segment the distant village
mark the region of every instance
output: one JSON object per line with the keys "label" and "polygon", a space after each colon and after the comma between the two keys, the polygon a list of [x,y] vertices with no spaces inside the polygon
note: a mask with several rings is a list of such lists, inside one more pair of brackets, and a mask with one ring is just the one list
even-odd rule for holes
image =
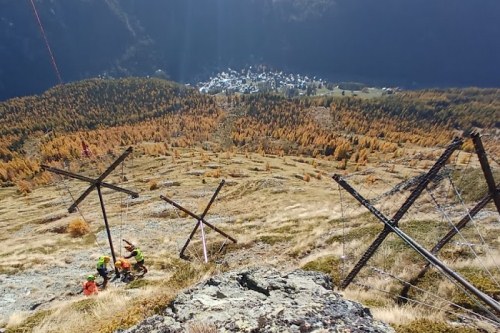
{"label": "distant village", "polygon": [[[310,77],[306,75],[285,73],[282,71],[273,71],[267,70],[261,66],[255,67],[251,66],[239,71],[229,68],[204,81],[193,84],[189,83],[185,86],[192,86],[199,90],[200,93],[213,95],[220,94],[251,94],[269,92],[274,92],[282,94],[287,97],[306,96],[319,96],[323,95],[334,96],[358,96],[367,98],[393,94],[402,90],[398,87],[370,87],[365,84],[358,82],[347,82],[333,83],[314,76]],[[157,69],[152,75],[147,75],[148,78],[158,78],[168,80],[169,78],[168,74],[161,69]],[[112,79],[115,77],[105,72],[97,77],[103,79]]]}
{"label": "distant village", "polygon": [[394,93],[399,88],[370,88],[361,83],[347,83],[333,84],[315,76],[311,77],[306,75],[294,74],[286,74],[281,71],[266,71],[261,69],[257,69],[251,67],[238,71],[230,68],[219,73],[205,82],[200,82],[196,84],[196,88],[202,93],[207,94],[232,94],[236,93],[245,94],[252,94],[262,92],[276,92],[281,93],[288,97],[298,96],[325,95],[336,94],[354,96],[360,93],[382,95]]}

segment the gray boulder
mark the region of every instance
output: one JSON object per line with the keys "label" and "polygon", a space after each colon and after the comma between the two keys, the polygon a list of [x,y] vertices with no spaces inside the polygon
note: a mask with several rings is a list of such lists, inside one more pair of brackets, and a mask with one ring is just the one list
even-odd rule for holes
{"label": "gray boulder", "polygon": [[203,326],[209,329],[204,332],[357,332],[395,332],[390,326],[373,319],[369,310],[358,303],[343,299],[340,295],[333,292],[331,279],[323,273],[299,270],[284,274],[270,268],[250,268],[226,273],[211,278],[178,295],[163,314],[150,317],[134,327],[122,332],[131,333],[162,332],[166,333],[189,332],[190,328]]}

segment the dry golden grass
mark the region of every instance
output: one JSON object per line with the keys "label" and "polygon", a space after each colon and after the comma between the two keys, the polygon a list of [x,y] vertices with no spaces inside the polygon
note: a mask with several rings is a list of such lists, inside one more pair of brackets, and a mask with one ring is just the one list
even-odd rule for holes
{"label": "dry golden grass", "polygon": [[20,194],[25,195],[26,195],[32,192],[33,188],[33,185],[28,181],[24,180],[20,180],[16,182],[17,189]]}
{"label": "dry golden grass", "polygon": [[376,307],[372,310],[373,317],[377,319],[394,325],[400,325],[423,318],[429,317],[431,314],[434,320],[439,320],[443,318],[443,314],[438,312],[429,313],[428,310],[426,314],[424,309],[418,308],[411,306],[396,306],[392,305],[394,306]]}
{"label": "dry golden grass", "polygon": [[81,218],[77,218],[77,219],[72,220],[68,225],[66,230],[71,236],[75,238],[77,237],[81,237],[87,234],[91,231],[90,228],[89,224]]}
{"label": "dry golden grass", "polygon": [[217,328],[214,324],[208,323],[192,323],[188,325],[186,332],[189,333],[216,333],[218,332]]}
{"label": "dry golden grass", "polygon": [[[116,252],[124,251],[120,238],[125,238],[140,246],[146,256],[146,265],[151,269],[144,280],[128,287],[117,285],[93,298],[70,297],[65,301],[56,301],[35,313],[12,312],[4,321],[10,328],[35,327],[41,332],[61,331],[108,332],[131,325],[163,308],[181,290],[211,274],[240,267],[265,263],[286,270],[304,266],[325,271],[334,276],[335,284],[350,270],[383,226],[343,192],[342,208],[338,188],[329,175],[336,173],[350,175],[349,182],[363,194],[371,198],[386,192],[395,185],[422,172],[419,165],[379,163],[359,167],[359,174],[352,175],[356,166],[341,161],[340,170],[336,162],[318,158],[264,156],[256,154],[232,152],[219,153],[184,148],[163,152],[161,145],[150,145],[146,154],[134,153],[133,164],[127,164],[123,178],[119,173],[108,176],[115,184],[139,192],[139,199],[131,199],[118,192],[102,189]],[[0,226],[1,256],[0,273],[19,274],[48,271],[54,265],[69,272],[65,278],[74,285],[80,285],[86,274],[94,272],[96,258],[109,251],[97,194],[92,193],[78,207],[92,227],[87,235],[75,238],[57,232],[58,228],[68,225],[68,233],[75,214],[68,215],[66,210],[71,203],[67,189],[59,184],[37,188],[23,197],[10,189],[0,189],[0,216],[3,222]],[[193,260],[193,264],[177,259],[179,251],[197,221],[158,198],[162,194],[200,215],[223,177],[232,177],[226,183],[205,218],[237,239],[239,244],[228,246],[219,264],[202,265],[200,233],[196,234],[186,252]],[[398,306],[391,295],[352,286],[342,293],[369,306],[376,317],[396,325],[424,319],[443,321],[448,317],[442,313],[437,314],[420,307]],[[391,235],[369,263],[407,280],[417,273],[423,262]],[[442,220],[427,196],[423,195],[417,210],[410,210],[400,226],[420,242],[431,244],[438,239],[436,233],[448,230],[446,224],[441,229],[433,225],[429,234],[430,221]],[[398,293],[402,286],[391,279],[364,268],[357,279],[362,282],[391,293]],[[468,257],[459,247],[450,245],[446,250],[448,263],[458,269],[478,267],[478,260]],[[406,198],[402,194],[376,203],[383,213],[392,216]],[[439,281],[431,288],[446,297],[454,297],[454,287],[445,281]],[[500,239],[491,237],[494,258],[482,258],[482,263],[494,269]],[[84,192],[87,186],[71,180],[64,183],[74,195]],[[498,234],[497,224],[490,220],[482,226],[486,235]],[[221,244],[225,239],[205,228],[209,244]],[[182,185],[160,190],[151,184],[156,183],[177,182]],[[89,318],[89,323],[102,323],[99,328],[81,323],[82,313]],[[203,332],[211,332],[211,324],[201,323],[199,329]],[[40,281],[38,288],[50,288],[50,282]],[[432,302],[431,297],[421,297],[421,301]],[[155,156],[164,153],[172,157]],[[33,295],[38,292],[29,286]],[[84,168],[81,173],[91,172]]]}
{"label": "dry golden grass", "polygon": [[149,183],[149,190],[151,191],[155,190],[159,188],[158,183],[157,181],[151,180]]}

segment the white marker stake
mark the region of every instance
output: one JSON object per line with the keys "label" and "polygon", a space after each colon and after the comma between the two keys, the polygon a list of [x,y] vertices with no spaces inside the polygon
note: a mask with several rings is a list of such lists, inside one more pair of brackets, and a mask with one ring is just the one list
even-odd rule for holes
{"label": "white marker stake", "polygon": [[200,225],[201,233],[202,237],[203,251],[205,263],[209,262],[208,261],[206,245],[204,229],[204,225],[202,221],[201,220],[199,221]]}

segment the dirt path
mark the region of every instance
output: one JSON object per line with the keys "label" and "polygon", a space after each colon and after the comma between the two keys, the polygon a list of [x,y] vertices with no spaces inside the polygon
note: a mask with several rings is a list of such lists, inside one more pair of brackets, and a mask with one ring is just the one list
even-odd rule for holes
{"label": "dirt path", "polygon": [[226,150],[234,145],[231,139],[231,134],[236,120],[244,115],[245,111],[239,107],[235,107],[228,104],[219,98],[218,102],[218,106],[222,109],[227,111],[222,122],[220,122],[217,129],[213,135],[213,141],[218,142],[223,149]]}

